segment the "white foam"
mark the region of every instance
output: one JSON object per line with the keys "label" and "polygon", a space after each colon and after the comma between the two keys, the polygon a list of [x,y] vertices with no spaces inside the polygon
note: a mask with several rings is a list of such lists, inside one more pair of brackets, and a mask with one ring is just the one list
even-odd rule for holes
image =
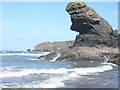
{"label": "white foam", "polygon": [[10,71],[6,70],[6,71],[0,73],[0,78],[7,77],[18,77],[30,75],[35,74],[42,74],[40,73],[49,74],[65,74],[70,72],[74,74],[75,76],[77,74],[82,75],[91,74],[89,73],[103,72],[109,70],[113,69],[112,68],[112,66],[110,65],[104,65],[102,66],[96,67],[84,68],[80,68],[68,69],[64,68],[54,69],[22,69],[19,71]]}
{"label": "white foam", "polygon": [[69,78],[66,78],[68,77],[62,76],[57,77],[59,76],[55,77],[52,77],[40,83],[39,86],[42,88],[48,88],[46,87],[53,88],[64,87],[65,86],[63,81]]}
{"label": "white foam", "polygon": [[14,66],[10,66],[12,67],[0,67],[0,70],[3,71],[10,72],[15,70],[19,70]]}
{"label": "white foam", "polygon": [[81,69],[76,68],[75,71],[77,74],[83,75],[90,74],[98,72],[102,72],[113,69],[114,68],[110,65],[105,65],[97,67],[85,68],[84,69],[80,68]]}
{"label": "white foam", "polygon": [[8,73],[8,70],[3,72],[0,72],[0,78],[9,77],[18,77],[30,75],[35,74],[45,73],[46,74],[47,73],[52,74],[56,73],[54,74],[60,74],[68,72],[67,71],[67,69],[63,68],[59,69],[21,69],[21,70],[17,72],[13,71],[9,71]]}
{"label": "white foam", "polygon": [[106,64],[109,60],[105,55],[104,57],[104,61]]}
{"label": "white foam", "polygon": [[[69,80],[74,79],[78,77],[81,77],[81,75],[85,75],[97,72],[104,72],[104,71],[112,69],[112,66],[108,65],[109,66],[105,66],[101,67],[103,66],[98,67],[88,68],[79,68],[71,69],[67,69],[67,72],[66,69],[62,69],[65,71],[64,74],[63,74],[58,77],[59,76],[53,77],[52,77],[46,80],[39,84],[41,88],[48,88],[46,87],[53,88],[64,87],[65,86],[64,83],[65,80]],[[66,72],[68,73],[65,73]]]}
{"label": "white foam", "polygon": [[116,64],[108,62],[109,63],[101,63],[104,65],[108,64],[114,66],[118,66]]}
{"label": "white foam", "polygon": [[4,85],[0,84],[0,90],[2,90],[3,86]]}
{"label": "white foam", "polygon": [[108,62],[109,61],[109,57],[108,59],[105,55],[104,58],[105,58],[103,63],[101,63],[107,65],[105,64],[109,65],[108,64],[113,66],[117,66],[118,65]]}
{"label": "white foam", "polygon": [[37,54],[33,53],[5,53],[7,54],[3,53],[0,53],[0,56],[12,56],[16,55],[29,56],[40,56],[49,54],[51,52],[46,52]]}
{"label": "white foam", "polygon": [[61,55],[62,54],[57,54],[57,55],[53,60],[49,60],[53,62],[57,60],[57,57],[58,59]]}
{"label": "white foam", "polygon": [[[16,89],[17,88],[53,88],[64,87],[64,83],[62,82],[63,78],[59,77],[53,77],[46,80],[42,81],[35,81],[28,83],[21,83],[23,84],[14,83]],[[10,85],[3,85],[3,88],[10,88]]]}
{"label": "white foam", "polygon": [[0,78],[5,77],[17,77],[30,75],[35,74],[39,74],[37,75],[44,74],[54,74],[49,78],[44,79],[46,80],[38,81],[34,81],[29,83],[17,84],[16,87],[20,87],[21,89],[21,87],[25,88],[25,87],[29,88],[27,87],[36,88],[54,88],[63,87],[65,86],[64,83],[65,80],[70,80],[74,79],[78,77],[81,77],[81,75],[85,75],[92,74],[99,72],[103,72],[109,70],[113,69],[112,68],[112,66],[108,64],[109,65],[104,65],[96,67],[82,68],[66,69],[67,68],[51,69],[21,69],[21,71],[15,72],[3,72],[0,74]]}
{"label": "white foam", "polygon": [[93,62],[95,61],[91,61],[89,62]]}
{"label": "white foam", "polygon": [[32,58],[27,60],[33,61],[36,61],[40,59]]}
{"label": "white foam", "polygon": [[15,71],[7,72],[9,71],[0,72],[0,78],[9,77],[19,77],[27,75],[32,74],[31,70],[21,70],[23,71],[13,72]]}
{"label": "white foam", "polygon": [[113,63],[109,63],[109,65],[116,66],[117,66],[117,65]]}
{"label": "white foam", "polygon": [[0,56],[11,56],[16,54],[10,53],[12,54],[8,53],[6,54],[0,53]]}

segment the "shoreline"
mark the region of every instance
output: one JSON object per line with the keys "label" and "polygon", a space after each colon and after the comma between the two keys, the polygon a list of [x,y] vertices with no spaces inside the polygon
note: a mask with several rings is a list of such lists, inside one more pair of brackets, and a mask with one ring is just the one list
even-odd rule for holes
{"label": "shoreline", "polygon": [[[79,61],[83,60],[98,61],[104,61],[105,57],[103,56],[106,56],[107,57],[109,61],[107,61],[115,64],[120,65],[119,61],[118,63],[120,56],[119,58],[120,54],[119,56],[120,53],[118,53],[118,48],[104,47],[104,48],[88,47],[76,47],[74,48],[63,48],[59,50],[51,52],[51,53],[44,56],[41,56],[37,59],[48,60],[52,60],[56,57],[57,57],[56,60],[57,61],[64,61],[62,60],[71,61]],[[60,55],[58,58],[58,54]]]}

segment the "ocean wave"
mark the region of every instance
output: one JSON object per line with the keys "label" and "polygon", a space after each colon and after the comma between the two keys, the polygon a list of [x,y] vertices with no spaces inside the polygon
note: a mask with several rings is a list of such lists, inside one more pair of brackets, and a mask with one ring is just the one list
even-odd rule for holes
{"label": "ocean wave", "polygon": [[57,60],[57,59],[62,55],[58,53],[56,57],[52,60],[49,60],[53,62]]}
{"label": "ocean wave", "polygon": [[17,55],[24,56],[40,56],[49,54],[49,52],[45,52],[43,53],[36,54],[34,53],[0,53],[0,56],[13,56]]}
{"label": "ocean wave", "polygon": [[27,60],[34,61],[40,60],[35,58],[31,58]]}
{"label": "ocean wave", "polygon": [[57,74],[61,74],[67,72],[67,69],[63,68],[61,69],[21,69],[21,70],[17,72],[13,71],[7,71],[9,70],[1,72],[0,73],[0,78],[9,77],[18,77],[31,75],[44,73],[45,75],[45,73],[54,74],[54,73]]}
{"label": "ocean wave", "polygon": [[10,66],[11,67],[0,67],[0,69],[3,73],[5,71],[8,72],[17,71],[21,68],[23,67]]}
{"label": "ocean wave", "polygon": [[103,72],[109,70],[113,69],[112,68],[112,66],[110,65],[104,65],[102,66],[94,67],[80,68],[68,69],[64,68],[54,69],[24,69],[22,68],[18,70],[12,70],[14,71],[11,70],[12,68],[9,70],[4,70],[4,71],[0,73],[0,78],[11,77],[18,77],[31,75],[38,74],[64,74],[69,73],[69,75],[72,74],[71,76],[76,75],[85,75],[94,73],[99,72]]}
{"label": "ocean wave", "polygon": [[105,65],[107,64],[108,66],[108,64],[113,66],[117,66],[117,65],[113,63],[108,62],[107,63],[103,63],[101,64]]}
{"label": "ocean wave", "polygon": [[113,66],[117,66],[117,65],[107,61],[109,61],[109,57],[108,59],[105,55],[104,58],[105,58],[103,63],[101,64],[107,65],[105,64],[109,65],[108,64]]}
{"label": "ocean wave", "polygon": [[[17,89],[17,87],[20,88],[49,88],[47,87],[52,88],[57,88],[64,87],[65,85],[64,81],[69,80],[71,80],[82,76],[83,75],[95,74],[96,73],[102,72],[113,69],[112,65],[111,65],[107,64],[109,65],[105,65],[94,67],[79,68],[69,69],[64,68],[54,69],[23,69],[23,68],[16,72],[12,71],[14,72],[6,71],[5,73],[5,71],[0,73],[0,78],[13,77],[19,77],[31,75],[38,75],[43,74],[50,75],[51,73],[51,77],[49,77],[41,81],[42,80],[34,81],[33,81],[29,83],[22,83],[20,84],[16,83],[16,86],[14,83],[13,86],[14,84]],[[4,87],[7,87],[7,85],[4,85]],[[11,85],[8,85],[9,88]]]}

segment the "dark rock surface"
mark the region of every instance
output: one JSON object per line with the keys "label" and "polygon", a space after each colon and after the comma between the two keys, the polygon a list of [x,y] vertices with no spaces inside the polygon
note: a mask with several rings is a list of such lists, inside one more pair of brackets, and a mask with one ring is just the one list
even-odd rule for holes
{"label": "dark rock surface", "polygon": [[[109,62],[115,63],[116,64],[120,64],[120,63],[117,62],[120,61],[120,58],[118,58],[118,49],[119,44],[118,42],[120,41],[119,36],[120,36],[117,31],[117,30],[114,31],[109,23],[95,12],[94,10],[84,3],[82,2],[72,2],[67,5],[66,10],[70,15],[72,23],[71,27],[71,31],[72,30],[80,33],[76,36],[76,38],[74,44],[72,47],[63,47],[45,56],[38,57],[40,58],[38,59],[46,60],[50,60],[55,58],[57,56],[56,61],[63,60],[73,61],[86,60],[103,60],[105,59],[104,55],[105,56],[109,58]],[[58,58],[58,54],[60,55]],[[112,54],[113,53],[115,54]]]}
{"label": "dark rock surface", "polygon": [[[57,51],[53,51],[53,52],[45,56],[38,57],[40,58],[38,59],[45,60],[53,60],[55,57],[56,59],[56,61],[73,61],[86,60],[90,60],[94,61],[99,60],[103,60],[103,62],[105,58],[104,57],[101,53],[99,53],[97,48],[92,48],[92,49],[88,47],[79,47],[75,48],[70,48],[72,49],[68,48],[62,48],[62,49]],[[58,55],[61,55],[57,58],[56,58]]]}
{"label": "dark rock surface", "polygon": [[116,46],[118,42],[117,39],[118,35],[116,31],[114,31],[109,23],[95,12],[94,10],[84,3],[82,2],[72,2],[67,5],[66,10],[70,15],[72,23],[71,28],[71,30],[78,32],[79,32],[79,36],[78,34],[75,41],[75,46],[83,46],[85,45],[90,46],[88,45],[92,46],[93,44],[93,46],[97,44],[101,44],[109,46],[118,47]]}
{"label": "dark rock surface", "polygon": [[103,55],[107,57],[109,61],[107,62],[112,62],[112,63],[120,65],[120,53],[103,53]]}

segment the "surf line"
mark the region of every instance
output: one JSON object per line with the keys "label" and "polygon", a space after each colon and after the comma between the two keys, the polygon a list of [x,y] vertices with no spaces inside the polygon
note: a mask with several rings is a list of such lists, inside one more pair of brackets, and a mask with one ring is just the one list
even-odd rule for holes
{"label": "surf line", "polygon": [[108,64],[113,66],[117,66],[117,65],[109,62],[109,57],[105,56],[104,57],[104,62],[101,64]]}
{"label": "surf line", "polygon": [[53,62],[57,60],[61,55],[62,54],[57,53],[57,55],[53,60],[49,60]]}

